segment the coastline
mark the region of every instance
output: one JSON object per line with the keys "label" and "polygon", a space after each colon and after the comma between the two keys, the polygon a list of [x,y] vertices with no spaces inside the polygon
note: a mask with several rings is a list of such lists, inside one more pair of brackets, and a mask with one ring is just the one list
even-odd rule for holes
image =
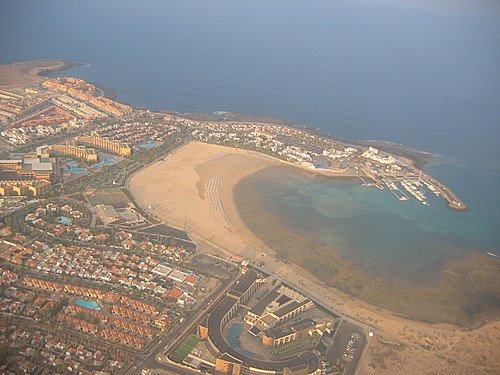
{"label": "coastline", "polygon": [[[186,228],[198,242],[200,250],[212,252],[222,249],[251,260],[262,260],[267,271],[286,278],[299,287],[306,289],[342,313],[373,325],[384,338],[371,347],[380,349],[386,341],[397,340],[420,353],[425,342],[440,342],[445,335],[448,340],[461,340],[467,336],[469,341],[460,350],[449,348],[439,350],[455,357],[458,352],[472,363],[478,362],[469,351],[474,351],[485,334],[494,336],[500,325],[497,319],[478,322],[468,327],[460,327],[453,324],[425,322],[409,315],[396,313],[356,298],[336,288],[325,284],[312,273],[292,261],[286,261],[252,232],[241,219],[234,200],[234,188],[242,178],[270,166],[281,166],[286,165],[281,161],[250,155],[244,150],[193,142],[176,151],[173,155],[146,168],[132,177],[130,183],[130,191],[139,205],[160,219],[181,228],[186,224]],[[205,195],[206,182],[213,176],[221,176],[219,195],[224,212],[210,210],[209,200]],[[467,260],[451,261],[446,270],[452,274],[469,271]],[[487,347],[489,366],[498,368],[500,361],[493,355],[494,347]],[[420,354],[427,362],[435,360],[434,355],[430,359],[426,350]],[[470,257],[482,263],[483,257],[475,254]],[[365,366],[373,359],[375,352],[367,356]],[[434,367],[440,368],[441,360]],[[420,333],[410,335],[410,331]],[[423,298],[434,298],[428,295]]]}
{"label": "coastline", "polygon": [[106,86],[93,83],[96,88],[101,92],[101,96],[105,97],[112,100],[116,99],[118,97],[118,93],[114,90],[113,89]]}
{"label": "coastline", "polygon": [[[212,121],[220,119],[227,124],[251,122],[257,125],[278,125],[284,128],[302,130],[312,135],[317,135],[335,142],[340,142],[347,146],[376,146],[388,154],[397,156],[415,172],[422,172],[424,166],[434,159],[434,155],[401,145],[386,141],[368,140],[361,140],[355,141],[338,138],[330,134],[326,135],[321,130],[272,117],[255,115],[250,115],[234,112],[216,112],[212,115],[200,114],[180,114],[166,110],[162,113],[178,116],[180,121],[192,119],[196,121]],[[82,66],[89,66],[87,64],[62,60],[34,60],[30,61],[18,62],[8,65],[0,65],[0,87],[18,86],[30,83],[39,83],[44,79],[44,75]],[[438,191],[447,202],[450,209],[458,211],[467,211],[467,206],[448,186],[429,175],[425,177],[432,181]],[[93,84],[100,95],[109,99],[114,99],[119,95],[109,87]],[[354,176],[359,172],[349,174],[329,169],[314,169],[315,173],[337,176],[347,175]],[[368,172],[361,177],[370,178],[380,184]]]}
{"label": "coastline", "polygon": [[[260,191],[266,181],[278,179],[280,182],[272,187],[287,196],[287,185],[295,184],[296,172],[291,170],[287,171],[270,168],[247,176],[233,188],[233,197],[238,215],[244,226],[248,229],[270,248],[276,251],[279,258],[298,265],[316,277],[319,282],[362,300],[373,306],[382,306],[399,315],[431,323],[443,322],[465,327],[493,318],[500,318],[498,311],[499,301],[492,301],[482,295],[489,293],[500,296],[500,288],[495,287],[496,276],[500,271],[500,261],[489,258],[485,253],[473,252],[461,257],[448,259],[438,268],[419,271],[414,273],[409,269],[398,269],[397,263],[379,272],[380,267],[355,255],[343,255],[335,248],[320,241],[307,228],[315,223],[314,218],[302,229],[294,229],[293,220],[289,222],[281,215],[297,215],[294,211],[278,214],[273,207],[269,197],[265,199]],[[325,180],[339,184],[338,180]],[[271,195],[273,200],[278,199],[276,195]],[[354,181],[344,180],[344,184]]]}
{"label": "coastline", "polygon": [[86,65],[81,63],[61,60],[33,60],[29,61],[24,61],[6,65],[0,65],[0,87],[6,87],[24,85],[39,84],[45,79],[45,75],[62,71],[72,68],[80,67]]}
{"label": "coastline", "polygon": [[[75,68],[86,67],[90,64],[71,61],[61,60],[31,60],[18,62],[12,64],[0,65],[0,86],[5,88],[23,85],[39,84],[40,83],[51,74],[60,72]],[[117,99],[118,93],[114,90],[106,86],[98,84],[94,84],[94,85],[101,95],[109,99]]]}
{"label": "coastline", "polygon": [[[297,168],[305,173],[309,173],[336,179],[346,183],[358,182],[355,175],[313,170],[264,155],[239,149],[233,149],[213,145],[197,144],[212,148],[207,155],[185,152],[184,148],[179,151],[182,157],[174,160],[169,156],[151,166],[156,166],[158,171],[171,168],[171,173],[151,182],[149,174],[156,174],[149,166],[139,174],[154,188],[151,193],[143,193],[142,202],[137,201],[143,208],[148,207],[147,196],[151,195],[159,199],[149,211],[161,219],[180,228],[184,227],[198,239],[203,250],[212,251],[216,248],[228,250],[251,260],[260,257],[271,267],[270,271],[293,281],[296,285],[309,290],[328,301],[339,311],[372,324],[385,340],[397,338],[418,351],[425,345],[429,337],[438,342],[437,336],[448,335],[459,342],[466,336],[468,341],[461,352],[475,369],[479,359],[464,351],[482,343],[483,333],[489,337],[500,330],[499,322],[495,319],[480,321],[468,326],[464,326],[452,324],[434,323],[384,309],[354,297],[324,282],[311,272],[291,261],[284,261],[283,257],[252,232],[243,221],[235,203],[235,188],[242,178],[272,166]],[[222,176],[220,191],[213,191],[219,198],[223,210],[210,210],[205,192],[209,178],[222,175],[217,171],[226,170],[224,162],[232,163],[231,176]],[[445,270],[450,275],[475,273],[477,269],[468,269],[463,263],[451,261],[452,267]],[[414,332],[425,332],[425,340],[414,341],[413,337],[407,337],[408,326]],[[30,70],[28,76],[41,79],[40,74],[48,74],[49,70],[38,67]],[[489,361],[486,368],[500,368],[498,361],[493,355],[486,353]],[[169,185],[167,191],[162,183],[166,180],[177,184],[173,188]],[[481,263],[485,259],[472,253],[470,258]],[[53,66],[52,72],[63,70],[62,66]],[[478,337],[470,339],[470,334],[462,334],[462,329]],[[193,164],[189,163],[201,155],[201,159]],[[201,202],[194,200],[197,195]],[[184,167],[187,174],[182,173]],[[371,351],[378,345],[373,345]],[[454,353],[453,358],[459,357]]]}
{"label": "coastline", "polygon": [[[459,303],[466,303],[465,294],[471,294],[467,297],[475,312],[482,301],[474,287],[478,285],[487,285],[495,275],[489,272],[490,267],[500,270],[500,262],[496,259],[477,253],[468,257],[447,261],[431,280],[419,286],[404,282],[395,283],[356,265],[353,261],[344,259],[326,246],[311,241],[291,231],[262,208],[258,195],[251,191],[237,192],[240,182],[253,174],[271,167],[285,168],[294,167],[297,172],[317,175],[330,181],[345,183],[356,183],[355,176],[336,176],[322,174],[265,156],[260,157],[243,150],[195,142],[191,142],[176,153],[134,175],[130,181],[130,191],[142,207],[152,207],[150,211],[160,219],[181,228],[185,225],[187,230],[221,248],[253,261],[263,261],[271,272],[278,274],[290,274],[289,269],[294,267],[299,274],[314,275],[315,283],[323,285],[329,289],[333,288],[345,295],[359,298],[376,310],[383,305],[398,315],[434,324],[444,322],[463,327],[496,318],[494,306],[478,314],[464,312]],[[222,206],[217,211],[210,207],[210,200],[214,193]],[[206,191],[210,179],[220,185],[217,191]],[[425,301],[438,301],[445,303],[427,306]],[[464,280],[462,274],[474,275],[475,279]],[[246,205],[247,212],[242,212],[242,206]],[[302,252],[305,247],[309,249],[307,253]]]}

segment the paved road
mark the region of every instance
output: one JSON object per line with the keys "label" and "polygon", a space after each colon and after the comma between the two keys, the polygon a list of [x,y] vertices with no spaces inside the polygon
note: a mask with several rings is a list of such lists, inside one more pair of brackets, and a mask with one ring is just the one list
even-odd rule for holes
{"label": "paved road", "polygon": [[[193,314],[187,317],[182,329],[179,326],[177,330],[177,335],[169,335],[169,339],[165,338],[159,341],[155,346],[152,352],[130,370],[126,374],[139,374],[142,368],[157,369],[162,369],[168,371],[172,371],[176,374],[188,375],[193,374],[199,374],[199,372],[180,368],[168,363],[158,361],[159,356],[163,357],[171,352],[178,344],[182,340],[190,333],[194,330],[200,319],[218,304],[220,300],[225,296],[227,291],[232,287],[237,277],[233,277],[223,281],[220,287],[210,297],[212,302],[206,305],[205,309],[201,310],[198,314]],[[172,337],[176,337],[172,341]]]}

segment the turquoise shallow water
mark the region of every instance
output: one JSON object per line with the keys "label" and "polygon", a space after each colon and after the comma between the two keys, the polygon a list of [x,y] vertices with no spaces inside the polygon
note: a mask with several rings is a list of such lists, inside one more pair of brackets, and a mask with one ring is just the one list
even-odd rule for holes
{"label": "turquoise shallow water", "polygon": [[462,257],[472,250],[487,251],[499,251],[496,233],[492,233],[480,225],[471,225],[479,219],[474,211],[459,212],[447,208],[445,201],[428,193],[430,207],[424,206],[416,200],[399,201],[386,189],[382,191],[374,188],[367,189],[356,183],[340,183],[306,174],[297,175],[296,171],[272,168],[257,173],[239,183],[243,185],[251,183],[263,198],[264,207],[275,215],[291,229],[315,241],[320,241],[339,253],[345,258],[355,260],[357,264],[369,270],[395,276],[404,276],[413,279],[419,279],[438,269],[448,259]]}
{"label": "turquoise shallow water", "polygon": [[64,171],[67,171],[65,172],[74,173],[86,173],[89,171],[85,168],[71,168]]}
{"label": "turquoise shallow water", "polygon": [[72,221],[67,217],[63,216],[59,216],[61,217],[56,218],[56,222],[66,225],[70,225]]}
{"label": "turquoise shallow water", "polygon": [[101,152],[100,154],[99,152],[99,162],[93,165],[91,169],[98,170],[104,167],[112,164],[117,160],[117,156]]}

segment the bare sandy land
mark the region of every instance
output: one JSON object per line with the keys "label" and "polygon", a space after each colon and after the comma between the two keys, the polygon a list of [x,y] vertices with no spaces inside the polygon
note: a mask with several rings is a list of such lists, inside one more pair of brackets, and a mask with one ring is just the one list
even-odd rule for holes
{"label": "bare sandy land", "polygon": [[[202,249],[213,246],[228,254],[237,254],[252,260],[264,260],[266,270],[285,277],[298,287],[306,290],[334,308],[367,324],[366,328],[375,332],[375,337],[371,339],[359,370],[359,374],[487,374],[500,373],[500,357],[497,352],[500,347],[500,324],[494,321],[472,331],[461,331],[455,326],[442,324],[433,325],[400,317],[344,294],[333,288],[327,287],[314,276],[296,265],[275,260],[276,253],[267,247],[246,228],[237,213],[233,195],[233,190],[236,183],[249,174],[270,166],[280,165],[280,161],[241,150],[193,142],[180,149],[174,154],[135,174],[129,181],[129,189],[141,206],[167,223],[183,228],[186,222],[186,228],[201,245]],[[222,210],[216,204],[220,198]]]}
{"label": "bare sandy land", "polygon": [[[183,228],[186,223],[186,229],[192,234],[209,241],[213,244],[232,253],[251,258],[256,247],[262,248],[264,245],[249,231],[244,226],[239,219],[232,199],[232,188],[242,177],[271,165],[279,165],[279,162],[262,157],[250,156],[246,151],[199,143],[191,143],[163,161],[158,162],[134,175],[130,180],[130,190],[137,202],[154,215],[172,225]],[[206,182],[211,178],[219,181],[220,187],[213,192],[219,192],[223,211],[210,208],[211,199],[205,195]]]}
{"label": "bare sandy land", "polygon": [[28,61],[5,65],[0,65],[0,86],[22,85],[35,84],[42,82],[44,78],[38,75],[46,71],[55,71],[65,69],[68,63],[56,60],[36,60],[34,61]]}

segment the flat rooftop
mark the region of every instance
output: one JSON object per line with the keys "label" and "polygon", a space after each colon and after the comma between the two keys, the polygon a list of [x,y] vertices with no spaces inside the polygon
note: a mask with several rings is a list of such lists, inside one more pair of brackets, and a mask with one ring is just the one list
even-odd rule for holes
{"label": "flat rooftop", "polygon": [[165,276],[169,275],[173,270],[173,268],[167,266],[162,264],[160,264],[156,266],[152,271],[154,273],[161,274],[159,275]]}
{"label": "flat rooftop", "polygon": [[270,291],[259,301],[250,309],[250,312],[258,316],[261,316],[264,312],[269,304],[274,301],[274,299],[278,297],[279,293],[278,294],[278,290],[280,286],[279,285]]}
{"label": "flat rooftop", "polygon": [[249,270],[238,283],[238,284],[233,287],[230,291],[230,293],[237,295],[241,295],[245,293],[254,283],[256,281],[259,279],[259,275],[254,271],[253,270]]}
{"label": "flat rooftop", "polygon": [[265,335],[269,337],[275,338],[279,338],[290,334],[294,332],[297,332],[302,330],[311,328],[315,326],[315,324],[313,320],[309,318],[305,318],[298,321],[288,324],[278,326],[265,331]]}
{"label": "flat rooftop", "polygon": [[293,301],[292,301],[280,308],[274,311],[275,312],[272,313],[278,317],[286,316],[285,315],[297,309],[303,305],[309,302],[307,299],[301,302]]}

